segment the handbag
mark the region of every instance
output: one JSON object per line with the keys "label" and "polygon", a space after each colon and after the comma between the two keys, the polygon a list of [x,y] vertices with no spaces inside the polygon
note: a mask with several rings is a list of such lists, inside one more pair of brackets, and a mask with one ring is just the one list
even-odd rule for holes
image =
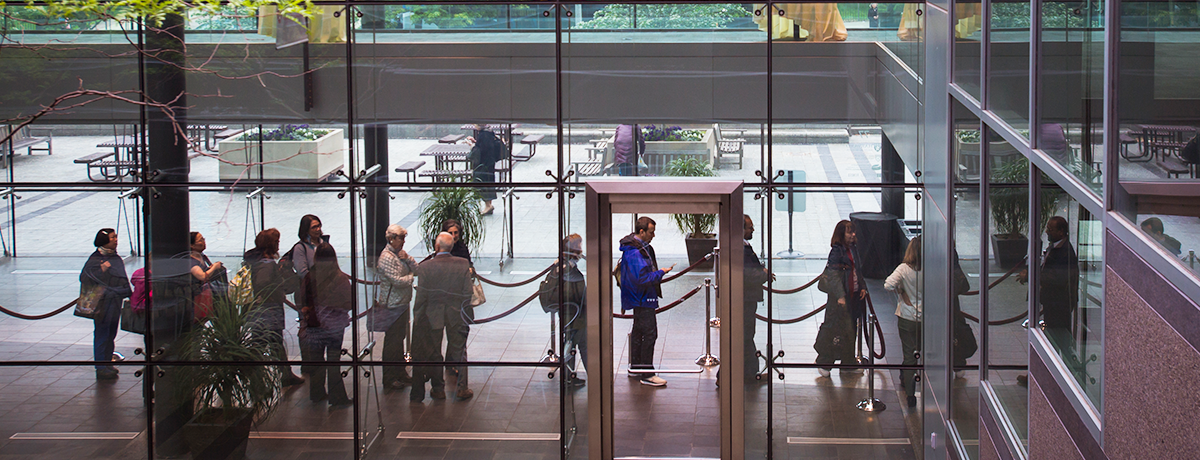
{"label": "handbag", "polygon": [[193,307],[194,319],[198,322],[203,322],[212,312],[214,297],[212,288],[206,283],[199,294],[196,295],[193,300],[194,304]]}
{"label": "handbag", "polygon": [[93,319],[103,315],[103,308],[101,303],[105,290],[105,286],[101,284],[89,285],[91,286],[81,284],[79,297],[75,306],[74,315],[79,317]]}
{"label": "handbag", "polygon": [[486,297],[484,293],[483,288],[478,278],[475,278],[472,287],[472,295],[468,305],[473,306],[478,306],[483,305],[486,301]]}
{"label": "handbag", "polygon": [[828,280],[828,278],[823,272],[818,278],[817,289],[822,292],[828,294],[832,289]]}
{"label": "handbag", "polygon": [[368,331],[373,332],[387,332],[394,323],[403,315],[408,313],[408,309],[394,308],[390,308],[376,300],[371,308],[366,311]]}
{"label": "handbag", "polygon": [[146,330],[146,318],[144,309],[135,311],[127,298],[123,303],[120,316],[120,329],[127,332],[138,334],[145,334]]}
{"label": "handbag", "polygon": [[852,347],[853,337],[847,337],[838,331],[828,322],[823,322],[820,326],[813,348],[821,355],[832,356],[836,357],[848,354],[852,351]]}

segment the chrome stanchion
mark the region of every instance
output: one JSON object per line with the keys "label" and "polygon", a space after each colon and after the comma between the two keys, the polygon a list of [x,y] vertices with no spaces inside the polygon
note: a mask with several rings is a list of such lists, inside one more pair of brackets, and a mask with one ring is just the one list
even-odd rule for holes
{"label": "chrome stanchion", "polygon": [[[550,347],[548,350],[546,355],[542,358],[540,362],[543,363],[556,364],[560,362],[560,356],[555,351],[555,334],[556,330],[555,323],[555,314],[550,315],[551,321],[551,332]],[[557,367],[548,371],[548,378],[553,379],[557,371]]]}
{"label": "chrome stanchion", "polygon": [[720,322],[719,318],[713,317],[711,312],[712,290],[712,285],[711,278],[705,278],[704,283],[706,295],[706,299],[705,308],[706,308],[704,325],[705,335],[705,353],[695,360],[696,364],[707,367],[715,366],[720,364],[720,360],[711,354],[711,329],[714,327],[719,327]]}
{"label": "chrome stanchion", "polygon": [[877,318],[874,314],[870,314],[868,318],[868,363],[873,366],[867,369],[868,383],[868,397],[856,405],[857,409],[867,412],[880,412],[886,409],[886,405],[874,396],[874,378],[875,376],[873,367],[874,361],[874,355],[873,351],[874,341],[874,334],[877,322]]}

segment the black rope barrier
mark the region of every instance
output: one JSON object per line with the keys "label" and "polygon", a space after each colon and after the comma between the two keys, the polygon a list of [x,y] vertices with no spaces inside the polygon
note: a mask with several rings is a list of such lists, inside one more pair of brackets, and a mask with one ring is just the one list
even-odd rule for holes
{"label": "black rope barrier", "polygon": [[[876,318],[874,325],[880,346],[880,353],[876,354],[871,343],[868,343],[868,348],[871,354],[877,359],[883,359],[886,354],[886,344],[881,326],[875,311],[869,291],[866,297],[867,305],[870,311],[870,315]],[[864,323],[863,328],[867,328],[868,326]],[[864,331],[864,337],[867,336],[865,329]]]}
{"label": "black rope barrier", "polygon": [[[658,307],[655,311],[655,314],[659,314],[677,306],[691,297],[700,291],[703,285],[699,285],[683,295],[681,298],[666,305]],[[625,314],[613,313],[613,318],[626,319],[633,319],[633,314]]]}
{"label": "black rope barrier", "polygon": [[534,292],[533,294],[512,308],[504,312],[494,316],[486,318],[473,320],[474,321],[468,321],[469,324],[482,324],[498,320],[514,313],[518,310],[526,305],[539,296],[539,292]]}
{"label": "black rope barrier", "polygon": [[[1022,262],[1015,266],[998,279],[987,285],[989,290],[993,288],[1005,280],[1017,271],[1017,270],[1025,267],[1025,261],[1027,260],[1022,260]],[[963,294],[968,296],[977,295],[979,294],[979,290],[975,290],[973,291],[969,291]]]}
{"label": "black rope barrier", "polygon": [[701,259],[687,267],[675,274],[664,276],[661,282],[664,283],[674,280],[687,273],[694,269],[704,262],[712,258],[716,253],[709,253]]}
{"label": "black rope barrier", "polygon": [[[1014,317],[1001,320],[988,321],[988,325],[991,326],[1005,325],[1011,323],[1022,320],[1028,316],[1028,310]],[[961,313],[965,318],[974,322],[979,323],[980,319],[974,316],[964,312]]]}
{"label": "black rope barrier", "polygon": [[796,318],[781,320],[770,319],[757,314],[755,315],[757,319],[772,324],[791,324],[799,322],[809,318],[822,311],[826,308],[827,304],[823,304],[823,305],[806,314]]}
{"label": "black rope barrier", "polygon": [[38,320],[48,318],[60,314],[76,304],[79,298],[76,298],[64,306],[45,314],[37,315],[26,315],[9,310],[3,307],[0,307],[0,313],[3,313],[19,319],[28,320]]}
{"label": "black rope barrier", "polygon": [[528,279],[517,283],[501,283],[490,280],[479,275],[475,275],[477,279],[484,283],[499,287],[506,288],[518,287],[530,283],[539,279],[551,270],[555,266],[552,264],[539,273]]}
{"label": "black rope barrier", "polygon": [[793,289],[785,290],[774,289],[763,286],[763,289],[775,294],[791,294],[796,293],[808,288],[815,284],[820,280],[823,275],[819,275],[809,282],[799,287]]}

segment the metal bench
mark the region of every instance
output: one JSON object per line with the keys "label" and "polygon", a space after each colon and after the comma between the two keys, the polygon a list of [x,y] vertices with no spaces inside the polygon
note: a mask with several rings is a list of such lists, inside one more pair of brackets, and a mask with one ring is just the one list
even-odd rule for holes
{"label": "metal bench", "polygon": [[[25,126],[16,132],[8,141],[3,144],[7,155],[14,155],[17,150],[22,149],[26,149],[28,155],[32,155],[34,151],[43,151],[52,156],[52,135],[48,131],[46,136],[42,137],[30,135],[30,126]],[[11,126],[4,126],[0,133],[0,138],[7,136],[11,129]],[[43,143],[47,144],[45,148],[34,147]]]}
{"label": "metal bench", "polygon": [[395,168],[395,172],[402,173],[406,173],[406,182],[416,182],[418,169],[425,165],[426,161],[408,161]]}
{"label": "metal bench", "polygon": [[467,136],[464,134],[452,134],[441,137],[438,141],[439,143],[444,144],[453,144],[458,142]]}
{"label": "metal bench", "polygon": [[575,181],[579,181],[583,177],[599,175],[607,169],[600,161],[582,161],[571,163],[571,167]]}
{"label": "metal bench", "polygon": [[[245,132],[245,129],[229,128],[230,129],[225,129],[212,135],[213,143],[214,148],[218,142],[227,139],[235,137]],[[210,146],[209,150],[214,150]]]}
{"label": "metal bench", "polygon": [[436,182],[467,182],[473,174],[471,170],[430,170],[428,171],[422,171],[418,173],[418,177],[427,177],[431,178]]}
{"label": "metal bench", "polygon": [[[111,151],[101,151],[75,159],[74,163],[87,165],[87,171],[89,180],[96,182],[104,182],[117,180],[121,177],[130,173],[140,165],[136,162],[130,161],[106,160],[107,158],[115,156],[117,154]],[[97,169],[100,176],[99,178],[93,176],[93,169]]]}
{"label": "metal bench", "polygon": [[536,145],[544,139],[545,135],[541,134],[532,134],[524,137],[520,140],[520,143],[528,146],[528,155],[524,155],[516,153],[513,154],[513,158],[518,161],[527,161],[535,155],[536,151]]}

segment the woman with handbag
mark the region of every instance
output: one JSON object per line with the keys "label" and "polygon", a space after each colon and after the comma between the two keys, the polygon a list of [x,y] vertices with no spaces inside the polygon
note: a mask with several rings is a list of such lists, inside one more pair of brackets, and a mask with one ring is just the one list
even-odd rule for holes
{"label": "woman with handbag", "polygon": [[353,402],[347,395],[339,364],[345,328],[349,326],[353,292],[350,277],[340,270],[334,248],[327,243],[321,243],[315,250],[314,261],[302,283],[302,288],[298,296],[309,311],[306,315],[306,325],[302,343],[316,359],[335,364],[327,366],[320,366],[311,374],[310,391],[310,400],[317,403],[327,398],[332,409],[349,407]]}
{"label": "woman with handbag", "polygon": [[[921,258],[921,237],[918,236],[909,242],[902,262],[884,282],[884,289],[897,293],[898,299],[896,312],[898,329],[903,353],[903,365],[914,366],[920,363],[917,354],[921,351],[922,339],[921,321],[923,309]],[[916,406],[914,370],[901,370],[901,380],[907,399],[907,405],[911,408]]]}
{"label": "woman with handbag", "polygon": [[[825,313],[825,320],[820,327],[814,348],[818,353],[816,364],[832,364],[839,359],[843,365],[852,364],[857,365],[854,347],[858,322],[862,320],[865,312],[863,300],[868,294],[856,266],[856,237],[852,221],[842,220],[836,225],[831,241],[831,249],[819,288],[828,294]],[[829,377],[831,368],[818,368],[821,377]],[[857,369],[843,368],[842,373],[857,373]]]}
{"label": "woman with handbag", "polygon": [[[405,228],[395,223],[387,227],[385,234],[388,245],[381,251],[377,264],[379,279],[378,295],[369,320],[369,329],[374,332],[385,332],[383,347],[383,360],[389,362],[403,362],[405,350],[405,341],[409,326],[409,309],[412,298],[414,273],[417,264],[414,258],[403,249],[407,233]],[[404,366],[384,366],[383,373],[384,388],[398,390],[410,384],[410,378]]]}
{"label": "woman with handbag", "polygon": [[[254,293],[254,300],[248,317],[254,327],[273,331],[273,345],[276,351],[273,358],[287,362],[287,353],[282,338],[284,327],[284,301],[287,294],[295,292],[298,282],[295,272],[289,267],[283,266],[276,261],[279,257],[280,232],[273,227],[257,233],[255,240],[255,247],[244,253],[244,264],[250,268],[252,289]],[[290,365],[284,364],[280,366],[282,386],[289,386],[304,383],[304,379],[294,374]]]}
{"label": "woman with handbag", "polygon": [[118,378],[118,370],[113,366],[101,363],[111,362],[115,348],[115,336],[119,328],[120,312],[123,299],[128,298],[133,294],[123,260],[116,252],[119,241],[117,233],[111,228],[105,228],[98,231],[94,239],[96,250],[89,257],[80,273],[81,293],[76,310],[76,315],[89,317],[94,320],[94,336],[93,347],[97,380],[113,380]]}
{"label": "woman with handbag", "polygon": [[[198,232],[189,232],[191,251],[189,255],[190,271],[193,277],[193,286],[195,294],[194,301],[194,316],[197,321],[203,321],[208,315],[213,305],[215,293],[224,293],[226,289],[220,279],[225,278],[225,271],[222,262],[212,262],[203,252],[206,248],[206,239]],[[214,289],[214,283],[218,288]]]}

